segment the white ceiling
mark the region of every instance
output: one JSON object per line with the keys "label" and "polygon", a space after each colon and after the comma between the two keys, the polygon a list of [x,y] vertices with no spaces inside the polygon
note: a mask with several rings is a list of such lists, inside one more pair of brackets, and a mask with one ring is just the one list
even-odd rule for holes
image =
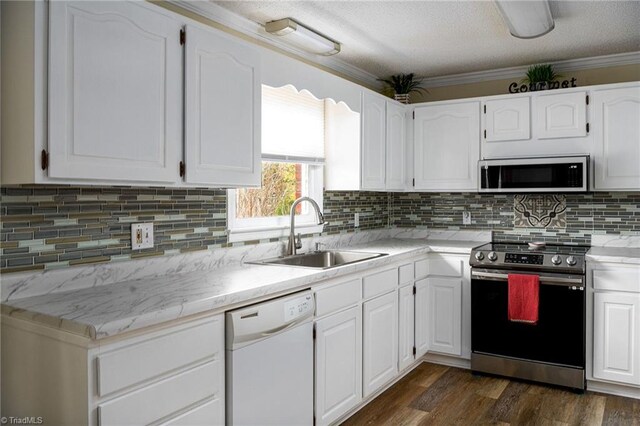
{"label": "white ceiling", "polygon": [[342,51],[337,55],[341,60],[379,77],[386,77],[392,74],[413,72],[424,77],[432,77],[620,53],[640,51],[640,1],[571,1],[562,0],[550,2],[556,26],[553,31],[538,39],[524,40],[511,37],[493,1],[213,1],[218,5],[249,20],[262,24],[272,20],[290,17],[342,43]]}

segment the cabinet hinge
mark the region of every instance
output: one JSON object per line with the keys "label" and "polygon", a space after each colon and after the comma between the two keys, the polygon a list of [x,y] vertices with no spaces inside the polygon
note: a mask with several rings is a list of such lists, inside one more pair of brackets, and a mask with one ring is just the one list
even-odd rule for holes
{"label": "cabinet hinge", "polygon": [[485,128],[484,133],[484,137],[486,140],[487,134],[487,132]]}
{"label": "cabinet hinge", "polygon": [[313,338],[315,341],[316,337],[316,329],[314,326],[313,331]]}
{"label": "cabinet hinge", "polygon": [[412,186],[415,187],[415,178],[413,178],[412,181]]}
{"label": "cabinet hinge", "polygon": [[47,151],[43,149],[41,152],[41,169],[43,170],[47,170],[49,166],[49,155]]}
{"label": "cabinet hinge", "polygon": [[416,290],[417,292],[415,284],[413,287],[413,295],[416,295]]}
{"label": "cabinet hinge", "polygon": [[412,111],[412,116],[414,120],[415,118],[415,111],[416,110]]}
{"label": "cabinet hinge", "polygon": [[486,103],[483,107],[484,114],[486,114],[487,110],[486,107]]}
{"label": "cabinet hinge", "polygon": [[413,355],[415,356],[417,354],[417,350],[415,346],[413,348]]}
{"label": "cabinet hinge", "polygon": [[589,95],[586,95],[586,104],[589,105]]}
{"label": "cabinet hinge", "polygon": [[180,161],[179,165],[179,169],[180,177],[184,177],[185,175],[185,169],[186,171],[185,163],[182,161]]}
{"label": "cabinet hinge", "polygon": [[184,29],[182,29],[181,28],[179,38],[181,46],[182,44],[183,46],[186,42],[186,33]]}
{"label": "cabinet hinge", "polygon": [[588,123],[586,123],[586,132],[589,133],[590,129],[590,124]]}

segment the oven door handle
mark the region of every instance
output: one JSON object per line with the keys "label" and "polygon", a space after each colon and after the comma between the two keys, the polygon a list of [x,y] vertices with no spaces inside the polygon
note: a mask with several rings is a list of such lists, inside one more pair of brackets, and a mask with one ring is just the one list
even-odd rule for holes
{"label": "oven door handle", "polygon": [[[583,286],[584,282],[584,278],[552,277],[541,275],[539,277],[541,284],[568,285],[573,285],[577,284]],[[485,272],[472,271],[472,278],[483,278],[495,280],[508,280],[508,274],[501,273]]]}

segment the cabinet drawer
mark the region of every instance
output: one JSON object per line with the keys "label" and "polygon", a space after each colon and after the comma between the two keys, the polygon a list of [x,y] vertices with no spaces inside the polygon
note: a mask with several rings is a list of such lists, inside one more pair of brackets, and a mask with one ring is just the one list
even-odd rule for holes
{"label": "cabinet drawer", "polygon": [[594,289],[599,290],[608,290],[632,292],[640,292],[640,268],[634,267],[621,267],[614,269],[595,269],[592,276]]}
{"label": "cabinet drawer", "polygon": [[433,257],[428,259],[429,266],[428,267],[429,271],[429,275],[445,276],[458,277],[462,277],[463,273],[463,259],[456,257]]}
{"label": "cabinet drawer", "polygon": [[399,267],[399,284],[401,285],[410,283],[414,278],[414,266],[412,263],[410,264],[403,265]]}
{"label": "cabinet drawer", "polygon": [[397,268],[396,268],[374,274],[363,278],[363,291],[365,299],[393,290],[398,284],[398,272]]}
{"label": "cabinet drawer", "polygon": [[426,277],[429,273],[429,262],[427,259],[423,259],[415,262],[415,279],[420,279]]}
{"label": "cabinet drawer", "polygon": [[206,425],[224,425],[224,415],[223,400],[220,398],[216,398],[197,406],[197,407],[169,420],[158,426],[183,426]]}
{"label": "cabinet drawer", "polygon": [[222,316],[218,316],[203,323],[118,349],[97,356],[98,393],[101,397],[116,391],[159,377],[169,372],[189,365],[207,358],[222,359],[224,355],[224,330]]}
{"label": "cabinet drawer", "polygon": [[341,283],[317,290],[315,294],[316,306],[316,316],[321,316],[356,303],[362,298],[362,289],[360,278]]}
{"label": "cabinet drawer", "polygon": [[99,424],[103,426],[131,424],[139,425],[152,423],[198,402],[209,398],[218,399],[222,397],[223,371],[223,359],[218,359],[146,387],[99,405],[98,410]]}

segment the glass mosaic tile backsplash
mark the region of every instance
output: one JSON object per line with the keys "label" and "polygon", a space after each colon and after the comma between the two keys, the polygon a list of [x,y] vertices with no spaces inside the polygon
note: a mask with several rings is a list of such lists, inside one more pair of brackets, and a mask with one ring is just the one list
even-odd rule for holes
{"label": "glass mosaic tile backsplash", "polygon": [[[98,263],[200,250],[215,249],[238,244],[256,244],[260,241],[228,244],[226,229],[226,190],[116,187],[23,186],[0,188],[0,204],[2,224],[0,240],[0,270],[5,273],[18,271],[66,267],[78,264]],[[442,229],[494,230],[494,240],[540,240],[588,244],[593,233],[628,234],[640,235],[640,192],[621,192],[561,195],[552,203],[529,199],[519,203],[514,195],[491,195],[467,193],[394,193],[328,191],[324,195],[324,212],[329,224],[325,229],[326,234],[354,232],[354,213],[360,213],[360,230],[385,228],[391,226]],[[565,218],[549,221],[547,228],[522,226],[523,216],[516,218],[518,204],[532,207],[540,217],[545,205],[554,206]],[[130,247],[130,228],[131,222],[153,221],[155,229],[155,247],[133,252]],[[462,225],[462,211],[471,211],[472,225]]]}

